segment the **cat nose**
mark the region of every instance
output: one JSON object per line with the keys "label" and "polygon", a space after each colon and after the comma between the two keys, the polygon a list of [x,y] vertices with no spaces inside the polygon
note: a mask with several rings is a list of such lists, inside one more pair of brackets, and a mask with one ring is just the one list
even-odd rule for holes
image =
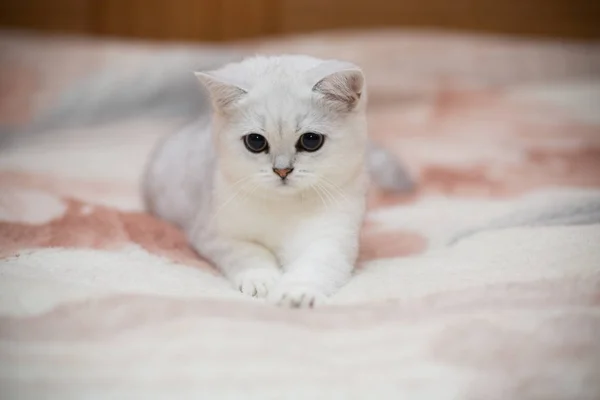
{"label": "cat nose", "polygon": [[273,168],[274,173],[278,175],[281,179],[285,179],[293,170],[293,168]]}

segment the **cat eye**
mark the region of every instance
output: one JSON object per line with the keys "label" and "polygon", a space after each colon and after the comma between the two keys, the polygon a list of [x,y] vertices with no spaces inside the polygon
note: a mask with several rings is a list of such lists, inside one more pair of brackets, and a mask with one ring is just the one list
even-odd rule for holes
{"label": "cat eye", "polygon": [[315,152],[321,148],[324,142],[324,135],[312,132],[308,132],[301,135],[296,145],[296,149],[299,151]]}
{"label": "cat eye", "polygon": [[259,153],[264,151],[268,151],[268,143],[265,137],[259,134],[251,133],[243,137],[244,143],[248,150],[254,153]]}

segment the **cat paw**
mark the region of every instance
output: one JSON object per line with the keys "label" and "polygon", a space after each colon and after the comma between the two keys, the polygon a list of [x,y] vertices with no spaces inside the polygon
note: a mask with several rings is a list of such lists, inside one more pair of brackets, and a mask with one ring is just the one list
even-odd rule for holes
{"label": "cat paw", "polygon": [[246,295],[261,298],[265,298],[273,286],[277,283],[281,276],[281,273],[275,269],[251,269],[240,273],[233,279],[234,286],[241,292]]}
{"label": "cat paw", "polygon": [[272,294],[270,294],[268,300],[272,303],[283,307],[294,308],[312,308],[322,304],[326,301],[327,297],[319,290],[313,286],[304,284],[295,284],[289,283],[278,286]]}

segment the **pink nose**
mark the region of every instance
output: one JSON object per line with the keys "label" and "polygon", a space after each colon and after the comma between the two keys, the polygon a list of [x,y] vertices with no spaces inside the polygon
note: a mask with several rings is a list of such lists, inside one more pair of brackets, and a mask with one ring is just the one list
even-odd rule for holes
{"label": "pink nose", "polygon": [[285,179],[293,170],[293,168],[285,168],[281,169],[279,168],[273,168],[274,173],[276,173],[281,179]]}

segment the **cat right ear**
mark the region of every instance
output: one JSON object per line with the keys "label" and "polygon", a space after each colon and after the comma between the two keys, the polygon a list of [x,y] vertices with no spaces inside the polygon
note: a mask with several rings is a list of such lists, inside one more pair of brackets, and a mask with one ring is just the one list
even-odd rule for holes
{"label": "cat right ear", "polygon": [[[356,66],[350,63],[333,60],[325,62],[309,71],[309,79],[313,86],[312,90],[321,94],[327,103],[336,110],[349,112],[353,110],[358,104],[361,98],[364,84],[364,77],[362,71]],[[316,83],[312,83],[316,79]]]}
{"label": "cat right ear", "polygon": [[220,78],[213,72],[194,72],[195,75],[208,91],[214,106],[217,110],[224,111],[232,106],[247,93],[247,91],[234,84],[228,82]]}

